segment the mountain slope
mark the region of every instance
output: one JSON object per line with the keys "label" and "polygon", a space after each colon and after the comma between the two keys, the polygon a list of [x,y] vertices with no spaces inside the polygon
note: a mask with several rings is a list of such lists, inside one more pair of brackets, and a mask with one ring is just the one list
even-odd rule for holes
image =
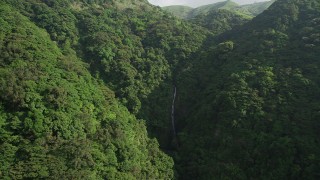
{"label": "mountain slope", "polygon": [[186,18],[192,18],[198,15],[202,14],[206,14],[211,11],[216,10],[223,10],[221,9],[227,10],[231,10],[238,6],[240,6],[234,2],[230,0],[227,0],[227,1],[215,3],[216,4],[211,4],[203,6],[196,8],[191,11],[190,12]]}
{"label": "mountain slope", "polygon": [[236,8],[236,11],[241,12],[241,13],[253,16],[256,16],[263,12],[265,10],[269,8],[267,7],[270,7],[275,1],[276,0],[272,0],[270,1],[262,2],[252,3],[254,4],[243,5],[239,7]]}
{"label": "mountain slope", "polygon": [[198,25],[207,29],[211,32],[215,34],[219,34],[232,29],[240,26],[248,22],[250,20],[246,18],[245,18],[241,15],[236,14],[231,11],[225,10],[221,9],[223,10],[217,10],[211,11],[206,14],[201,14],[189,20],[192,23]]}
{"label": "mountain slope", "polygon": [[209,51],[202,51],[196,59],[188,64],[180,75],[177,94],[178,101],[176,110],[179,147],[176,159],[180,172],[184,172],[182,179],[208,179],[212,177],[219,179],[319,179],[319,174],[317,170],[320,166],[319,117],[320,72],[319,49],[319,31],[320,3],[315,0],[278,0],[266,11],[259,15],[240,29],[231,31],[221,35],[211,46]]}
{"label": "mountain slope", "polygon": [[230,0],[225,1],[212,4],[201,6],[197,8],[192,8],[194,9],[184,6],[177,5],[171,6],[163,7],[164,10],[171,13],[177,17],[185,19],[191,19],[196,17],[197,16],[203,16],[207,15],[211,11],[223,10],[227,10],[232,12],[245,18],[250,19],[256,16],[261,13],[269,7],[274,1],[269,1],[256,3],[245,5],[239,5],[234,2]]}
{"label": "mountain slope", "polygon": [[173,15],[182,19],[188,16],[188,15],[193,8],[186,6],[178,5],[174,5],[172,6],[162,7],[162,9],[173,14]]}
{"label": "mountain slope", "polygon": [[[3,0],[0,4],[0,179],[225,179],[319,179],[320,157],[320,102],[320,58],[320,4],[318,0],[277,0],[270,8],[248,22],[243,16],[232,11],[238,7],[229,1],[222,3],[206,13],[197,15],[194,24],[178,19],[143,0],[118,1],[114,0]],[[172,156],[175,161],[175,168],[171,158],[161,151],[156,140],[147,136],[158,138],[162,149]]]}
{"label": "mountain slope", "polygon": [[[112,179],[116,178],[131,179],[173,179],[173,160],[159,150],[157,142],[148,138],[144,123],[148,126],[149,136],[158,138],[163,149],[167,150],[172,138],[170,114],[171,100],[170,94],[175,80],[175,70],[196,52],[210,33],[204,29],[169,16],[158,7],[154,7],[144,1],[114,1],[104,0],[100,1],[78,0],[32,0],[28,1],[6,0],[2,3],[4,8],[1,15],[3,32],[7,31],[6,27],[11,24],[12,32],[0,33],[2,38],[14,36],[17,30],[32,26],[31,30],[25,30],[33,38],[24,40],[28,45],[24,50],[18,49],[24,45],[18,43],[25,37],[18,34],[14,44],[11,40],[1,41],[3,70],[2,85],[2,110],[1,127],[5,135],[1,142],[1,178],[43,178],[56,177],[62,179]],[[23,60],[30,58],[35,60],[36,64],[25,63],[23,67],[28,66],[32,67],[26,78],[44,76],[41,87],[34,88],[36,83],[27,79],[28,87],[16,85],[25,83],[23,77],[10,74],[23,72],[23,68],[9,67],[5,64],[6,58],[19,63],[16,56]],[[49,125],[35,138],[33,121],[46,121]],[[40,45],[43,49],[36,52],[32,44],[39,44],[38,40],[43,36],[54,50],[47,50],[46,42]],[[42,65],[52,69],[38,69],[41,58],[49,59]],[[23,17],[20,24],[11,22],[14,16]],[[41,149],[39,145],[32,142],[39,139],[46,150]],[[16,101],[25,103],[21,109],[17,108]],[[42,151],[41,157],[34,159],[37,154],[36,150]],[[25,94],[30,91],[31,95],[25,101]],[[19,130],[11,129],[10,121]],[[40,60],[29,56],[35,53]],[[24,107],[31,103],[32,110]],[[33,97],[37,100],[38,105],[32,101]],[[14,137],[18,137],[22,140],[14,141]],[[45,35],[38,33],[41,28]],[[27,168],[34,165],[35,169]],[[28,129],[23,126],[28,123]],[[16,14],[10,16],[11,11]],[[13,132],[19,132],[17,136]],[[29,143],[28,138],[33,139]],[[53,57],[52,53],[58,54]]]}
{"label": "mountain slope", "polygon": [[[16,10],[16,6],[27,5],[20,2],[13,7],[1,1],[0,6],[0,88],[0,179],[113,179],[117,178],[124,179],[173,179],[173,160],[159,150],[156,140],[149,139],[143,121],[139,121],[114,97],[114,93],[100,81],[92,77],[84,64],[66,42],[61,50],[56,44],[62,44],[65,39],[60,35],[50,37],[57,38],[58,42],[51,41],[49,34]],[[47,6],[38,2],[42,9]],[[49,12],[43,19],[48,20]],[[69,34],[64,34],[70,37],[76,37]],[[64,25],[72,27],[72,23]],[[52,29],[55,24],[50,24]]]}

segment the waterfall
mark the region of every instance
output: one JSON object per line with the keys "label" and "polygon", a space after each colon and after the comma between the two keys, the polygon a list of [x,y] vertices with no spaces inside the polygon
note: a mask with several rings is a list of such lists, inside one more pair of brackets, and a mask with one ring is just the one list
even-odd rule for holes
{"label": "waterfall", "polygon": [[173,135],[175,138],[176,136],[175,121],[175,110],[174,112],[175,108],[175,104],[176,92],[176,87],[175,85],[174,90],[172,105],[171,118],[172,123]]}

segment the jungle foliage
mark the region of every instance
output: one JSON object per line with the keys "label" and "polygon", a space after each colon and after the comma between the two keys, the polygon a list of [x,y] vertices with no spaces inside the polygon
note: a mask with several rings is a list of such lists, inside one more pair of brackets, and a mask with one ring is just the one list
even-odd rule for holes
{"label": "jungle foliage", "polygon": [[[252,19],[229,10],[237,7],[229,1],[219,8],[196,16],[188,22],[149,4],[144,0],[2,0],[0,4],[0,179],[319,179],[320,157],[320,17],[320,2],[316,0],[278,0],[262,13],[257,13],[268,5],[256,4],[255,8],[247,8],[257,16]],[[175,124],[177,135],[173,133],[171,118],[172,106],[174,110]],[[173,92],[176,87],[176,99],[173,105]]]}
{"label": "jungle foliage", "polygon": [[179,147],[176,159],[182,179],[209,179],[213,176],[217,179],[318,179],[320,175],[317,170],[320,166],[319,115],[320,103],[320,90],[319,31],[320,3],[316,0],[278,0],[267,10],[240,28],[221,34],[209,45],[210,49],[199,52],[197,58],[185,66],[185,71],[181,73],[178,87],[179,101],[177,106],[178,114]]}
{"label": "jungle foliage", "polygon": [[[99,28],[93,23],[98,23],[104,19],[92,21],[97,16],[92,16],[94,8],[89,4],[85,6],[89,12],[81,12],[72,9],[78,6],[67,1],[26,1],[22,3],[18,1],[10,1],[0,3],[0,103],[0,179],[7,179],[169,179],[173,178],[173,160],[161,151],[156,140],[148,137],[144,121],[138,119],[128,111],[124,105],[115,97],[115,93],[107,85],[108,79],[99,79],[92,76],[88,69],[94,68],[84,58],[95,53],[107,56],[107,46],[103,46],[99,42],[93,43],[92,40],[99,35],[102,37],[107,36],[107,27],[100,27],[102,32],[79,37],[83,31],[89,32],[91,28]],[[108,13],[107,10],[96,8],[97,13]],[[84,24],[87,29],[82,29]],[[93,22],[92,27],[88,25]],[[120,65],[122,60],[118,59]]]}
{"label": "jungle foliage", "polygon": [[227,10],[241,16],[245,18],[250,19],[258,15],[268,8],[275,0],[268,1],[262,2],[256,2],[251,4],[241,5],[240,5],[236,3],[231,0],[227,0],[223,1],[211,4],[205,5],[199,7],[193,8],[187,6],[179,5],[174,5],[170,6],[162,7],[162,9],[174,15],[179,18],[186,19],[191,19],[199,15],[205,15],[211,12],[212,11],[223,10]]}

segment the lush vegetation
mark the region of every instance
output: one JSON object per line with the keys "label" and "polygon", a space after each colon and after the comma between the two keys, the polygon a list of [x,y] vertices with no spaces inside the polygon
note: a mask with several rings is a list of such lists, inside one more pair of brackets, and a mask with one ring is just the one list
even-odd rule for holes
{"label": "lush vegetation", "polygon": [[238,4],[230,0],[226,0],[228,1],[217,2],[217,3],[201,6],[192,10],[188,15],[188,19],[202,14],[206,14],[211,11],[218,10],[230,10],[230,11],[234,9],[234,8],[239,6]]}
{"label": "lush vegetation", "polygon": [[222,9],[217,9],[219,10],[214,10],[209,12],[206,14],[201,14],[189,20],[191,22],[195,24],[205,28],[209,30],[216,35],[224,32],[229,30],[237,28],[246,23],[250,20],[249,19],[235,13],[231,11]]}
{"label": "lush vegetation", "polygon": [[226,0],[226,1],[219,2],[212,4],[202,6],[195,8],[193,8],[185,6],[178,5],[170,6],[163,7],[163,11],[164,10],[171,13],[177,17],[179,18],[186,19],[191,19],[196,17],[200,15],[200,16],[204,16],[211,12],[212,11],[223,10],[227,10],[232,12],[247,19],[250,19],[256,16],[261,13],[269,7],[274,1],[275,0],[256,3],[245,5],[239,5],[236,3],[230,0]]}
{"label": "lush vegetation", "polygon": [[269,0],[271,1],[260,2],[256,2],[252,4],[243,5],[235,8],[235,12],[236,10],[237,12],[251,16],[256,16],[263,12],[264,11],[276,1],[274,0]]}
{"label": "lush vegetation", "polygon": [[170,6],[162,7],[162,9],[171,13],[175,16],[180,18],[182,19],[187,17],[190,12],[194,8],[188,7],[190,6],[177,5],[174,5]]}
{"label": "lush vegetation", "polygon": [[177,107],[178,113],[179,147],[176,159],[182,179],[209,179],[213,177],[220,179],[318,179],[320,163],[319,118],[320,99],[319,66],[319,32],[320,2],[315,0],[279,0],[262,14],[238,30],[233,30],[220,36],[210,46],[209,51],[202,51],[194,62],[186,65],[185,71],[181,74],[178,87],[179,101]]}
{"label": "lush vegetation", "polygon": [[[64,5],[65,1],[44,1],[49,4],[29,1],[23,3],[10,1],[12,6],[3,3],[0,4],[0,94],[0,179],[151,179],[173,179],[173,163],[172,159],[160,151],[156,140],[148,138],[144,121],[138,120],[122,105],[115,99],[113,91],[108,88],[103,81],[93,78],[87,69],[87,64],[83,63],[71,47],[79,41],[80,29],[77,28],[76,17],[66,9],[58,9],[59,5]],[[21,13],[12,5],[19,6]],[[30,15],[29,19],[22,14]],[[40,27],[46,28],[47,32]],[[49,6],[58,7],[56,9]]]}
{"label": "lush vegetation", "polygon": [[[144,0],[128,0],[124,1],[108,0],[3,0],[0,4],[0,179],[294,179],[319,179],[320,157],[320,60],[320,2],[316,0],[279,0],[269,7],[272,2],[240,6],[230,1],[222,2],[197,9],[195,15],[187,21],[176,18],[171,14],[149,4]],[[176,11],[187,12],[191,9],[176,7]],[[175,100],[173,94],[176,87]]]}

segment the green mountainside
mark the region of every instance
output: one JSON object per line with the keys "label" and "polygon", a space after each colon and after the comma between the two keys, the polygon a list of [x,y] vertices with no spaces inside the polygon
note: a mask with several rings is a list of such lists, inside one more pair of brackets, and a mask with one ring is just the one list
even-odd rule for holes
{"label": "green mountainside", "polygon": [[187,65],[179,80],[178,88],[177,117],[177,124],[179,144],[176,160],[183,179],[209,179],[213,177],[220,179],[318,179],[320,175],[317,170],[320,166],[320,143],[319,139],[320,117],[320,80],[319,42],[320,24],[320,2],[315,0],[278,0],[266,11],[241,28],[222,34],[204,50]]}
{"label": "green mountainside", "polygon": [[228,1],[224,1],[212,4],[202,6],[195,8],[194,8],[183,6],[176,5],[163,7],[162,9],[170,13],[171,13],[177,17],[185,19],[191,19],[196,17],[200,15],[204,16],[212,11],[223,10],[227,10],[239,15],[243,16],[245,18],[252,18],[261,13],[269,7],[274,1],[269,1],[256,3],[245,5],[239,5],[234,2],[230,0],[226,0]]}
{"label": "green mountainside", "polygon": [[252,4],[244,5],[237,7],[234,10],[240,13],[249,15],[250,16],[256,16],[263,12],[265,10],[272,5],[275,1],[276,0],[269,0],[271,1],[261,2],[257,2]]}
{"label": "green mountainside", "polygon": [[[159,12],[158,16],[143,15],[139,12],[126,8],[127,4],[110,4],[106,2],[102,4],[86,1],[9,1],[0,3],[0,46],[1,50],[0,67],[0,103],[0,179],[151,179],[173,179],[173,164],[172,159],[159,150],[156,140],[148,138],[144,121],[136,119],[122,104],[126,105],[132,113],[136,111],[138,94],[143,97],[162,80],[170,77],[168,61],[165,56],[171,57],[170,62],[176,62],[175,55],[168,53],[173,51],[179,55],[189,53],[196,48],[196,44],[180,48],[179,39],[189,38],[172,34],[171,30],[183,29],[187,37],[188,32],[185,26],[176,28],[170,25],[181,22],[167,18]],[[153,47],[154,41],[162,40],[160,44]],[[135,7],[153,9],[150,5],[143,7],[139,5]],[[126,16],[117,11],[127,10]],[[131,22],[127,23],[130,15]],[[146,33],[153,33],[152,37]],[[173,39],[176,44],[172,45]]]}
{"label": "green mountainside", "polygon": [[[240,6],[230,0],[194,9],[178,6],[162,8],[153,6],[145,0],[2,0],[0,4],[0,179],[205,179],[319,179],[320,153],[320,2],[316,0],[280,0]],[[175,17],[170,12],[173,8]]]}
{"label": "green mountainside", "polygon": [[162,7],[162,9],[171,13],[175,16],[180,18],[182,19],[186,17],[187,17],[191,10],[192,12],[193,8],[187,6],[177,5],[174,5],[170,6]]}
{"label": "green mountainside", "polygon": [[176,17],[183,19],[185,19],[194,24],[205,28],[216,35],[221,33],[238,27],[246,23],[256,16],[261,13],[269,7],[274,1],[269,1],[244,5],[241,6],[229,0],[225,1],[198,7],[193,9],[189,7],[185,6],[179,6],[179,5],[163,7],[162,9],[172,14]]}
{"label": "green mountainside", "polygon": [[234,8],[240,6],[234,2],[230,0],[228,0],[226,1],[220,2],[213,4],[206,5],[195,8],[191,11],[190,12],[186,17],[188,19],[190,19],[197,16],[202,14],[206,14],[210,12],[210,11],[221,10],[228,10],[230,11],[234,9]]}
{"label": "green mountainside", "polygon": [[205,28],[216,35],[240,26],[250,21],[251,20],[247,18],[227,10],[222,9],[218,9],[218,10],[211,11],[206,14],[201,14],[189,20],[192,23]]}

